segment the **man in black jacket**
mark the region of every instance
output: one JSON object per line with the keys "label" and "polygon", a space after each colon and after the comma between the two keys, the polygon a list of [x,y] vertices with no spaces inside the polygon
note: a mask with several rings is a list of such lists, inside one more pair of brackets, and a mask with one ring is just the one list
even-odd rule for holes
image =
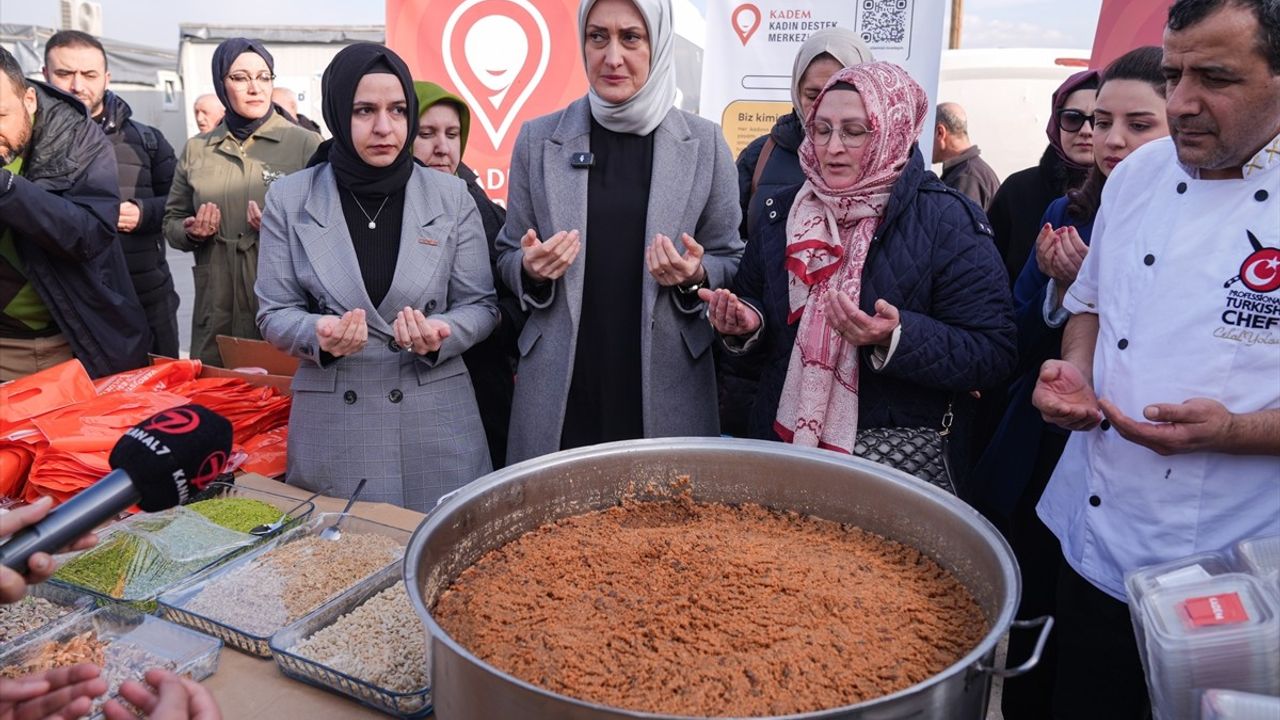
{"label": "man in black jacket", "polygon": [[162,219],[176,163],[173,148],[157,129],[133,120],[131,107],[120,97],[107,89],[110,79],[105,52],[100,42],[92,36],[78,31],[68,30],[55,33],[46,44],[44,76],[50,84],[79,98],[113,145],[117,162],[120,202],[117,230],[135,292],[143,307],[152,336],[150,352],[176,358],[179,351],[179,334],[176,314],[179,300],[165,255],[166,247],[162,232]]}
{"label": "man in black jacket", "polygon": [[14,55],[0,47],[0,380],[14,379],[73,357],[80,359],[90,374],[97,377],[145,365],[151,336],[133,288],[115,230],[119,212],[115,158],[107,139],[88,117],[82,103],[52,87],[25,79]]}
{"label": "man in black jacket", "polygon": [[937,106],[933,155],[933,161],[943,163],[941,178],[943,183],[963,193],[986,212],[1000,186],[999,178],[994,171],[980,156],[980,149],[971,143],[968,135],[966,114],[959,104],[945,101]]}

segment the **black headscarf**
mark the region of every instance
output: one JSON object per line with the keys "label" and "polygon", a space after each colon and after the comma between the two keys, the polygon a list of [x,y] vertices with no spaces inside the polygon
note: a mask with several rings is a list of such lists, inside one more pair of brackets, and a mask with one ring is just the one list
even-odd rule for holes
{"label": "black headscarf", "polygon": [[267,91],[268,111],[261,118],[253,119],[245,118],[234,111],[225,87],[225,79],[236,59],[245,52],[253,52],[262,57],[271,72],[274,73],[274,59],[261,41],[238,37],[225,40],[215,50],[212,60],[213,83],[216,95],[226,110],[224,120],[232,136],[242,142],[269,120],[273,112],[270,102],[270,90]]}
{"label": "black headscarf", "polygon": [[[372,43],[358,43],[346,47],[335,56],[324,72],[322,79],[322,99],[323,117],[333,137],[320,145],[309,165],[327,160],[333,167],[338,185],[363,196],[389,195],[404,188],[413,173],[412,139],[416,130],[418,113],[416,96],[410,72],[401,58],[385,46]],[[398,157],[388,167],[374,167],[361,160],[352,140],[351,121],[355,93],[361,78],[369,73],[387,73],[396,76],[403,87],[407,104],[405,145]]]}

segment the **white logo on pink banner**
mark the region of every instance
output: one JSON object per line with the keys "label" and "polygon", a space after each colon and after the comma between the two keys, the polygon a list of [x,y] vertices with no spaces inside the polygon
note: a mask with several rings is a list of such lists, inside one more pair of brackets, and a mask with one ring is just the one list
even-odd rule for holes
{"label": "white logo on pink banner", "polygon": [[[499,149],[516,118],[544,75],[550,60],[550,33],[544,17],[528,0],[466,0],[455,9],[444,26],[442,41],[442,55],[446,71],[487,134],[495,150]],[[459,27],[467,11],[485,3],[496,7],[487,9],[467,27]],[[537,29],[538,37],[531,38],[525,28],[512,14],[521,10]],[[536,55],[536,63],[530,63],[531,55]],[[537,46],[531,48],[531,40],[537,40]],[[454,42],[461,33],[461,43]]]}

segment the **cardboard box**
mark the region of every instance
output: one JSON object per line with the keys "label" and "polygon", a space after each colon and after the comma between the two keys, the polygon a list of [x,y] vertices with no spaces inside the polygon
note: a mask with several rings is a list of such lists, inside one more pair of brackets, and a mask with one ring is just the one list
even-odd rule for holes
{"label": "cardboard box", "polygon": [[[218,335],[216,341],[225,367],[204,366],[200,377],[229,377],[242,379],[253,385],[273,387],[287,395],[291,394],[290,389],[291,380],[299,365],[299,359],[284,353],[265,341]],[[263,368],[268,374],[237,372],[236,368]]]}

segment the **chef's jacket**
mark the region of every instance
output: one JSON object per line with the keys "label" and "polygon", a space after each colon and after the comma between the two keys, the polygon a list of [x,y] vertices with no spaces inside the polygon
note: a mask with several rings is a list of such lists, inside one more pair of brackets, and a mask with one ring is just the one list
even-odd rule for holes
{"label": "chef's jacket", "polygon": [[[1153,403],[1180,403],[1195,396],[1220,400],[1233,414],[1280,408],[1280,140],[1279,136],[1245,165],[1243,180],[1202,180],[1194,169],[1179,164],[1171,138],[1149,142],[1116,167],[1105,186],[1089,252],[1063,303],[1073,313],[1097,313],[1100,325],[1093,364],[1094,390],[1130,417],[1144,422],[1143,409]],[[1071,568],[1112,596],[1124,600],[1124,575],[1132,570],[1201,552],[1227,549],[1242,538],[1280,534],[1280,458],[1199,452],[1165,457],[1124,439],[1105,421],[1092,431],[1073,433],[1036,509],[1040,517],[1061,542],[1064,555]]]}

